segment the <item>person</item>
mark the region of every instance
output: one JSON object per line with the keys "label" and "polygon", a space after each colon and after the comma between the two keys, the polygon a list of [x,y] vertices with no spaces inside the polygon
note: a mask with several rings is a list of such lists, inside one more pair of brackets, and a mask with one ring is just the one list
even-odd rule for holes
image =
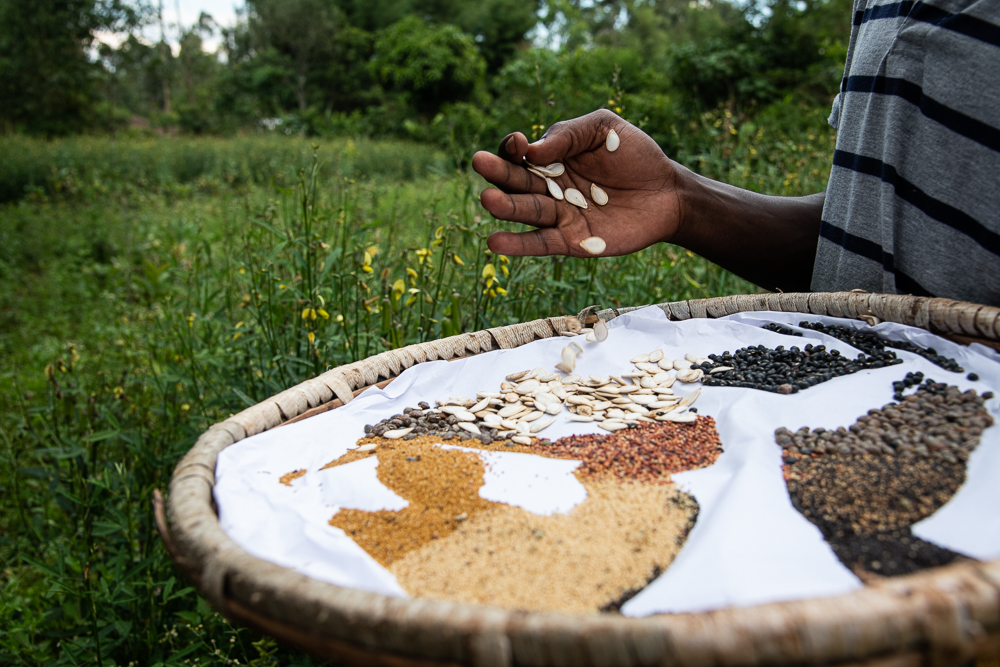
{"label": "person", "polygon": [[[706,178],[669,159],[651,137],[607,109],[552,125],[541,139],[531,144],[520,131],[505,136],[496,155],[481,151],[473,157],[473,168],[495,187],[482,191],[481,203],[494,217],[535,227],[531,232],[494,232],[487,241],[491,252],[513,256],[592,256],[579,244],[597,235],[607,244],[600,256],[627,255],[659,242],[678,244],[765,288],[786,291],[827,291],[854,290],[942,297],[1000,306],[1000,3],[996,0],[937,0],[933,2],[857,0],[845,72],[830,120],[838,134],[827,191],[800,198],[761,195]],[[548,195],[545,180],[526,169],[526,164],[563,163],[566,171],[555,179],[563,188],[575,187],[589,200],[586,210]],[[589,198],[592,182],[607,192],[609,201],[602,207]],[[620,136],[620,148],[610,152],[604,144],[610,129]]]}

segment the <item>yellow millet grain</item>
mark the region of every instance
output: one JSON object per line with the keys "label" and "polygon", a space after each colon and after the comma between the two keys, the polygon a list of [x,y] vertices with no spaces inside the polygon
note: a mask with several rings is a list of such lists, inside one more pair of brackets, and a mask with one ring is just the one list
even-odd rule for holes
{"label": "yellow millet grain", "polygon": [[593,613],[646,586],[652,576],[667,567],[677,554],[697,514],[697,503],[673,484],[622,483],[614,480],[582,480],[588,492],[588,498],[566,515],[538,516],[519,508],[493,503],[489,510],[471,517],[445,538],[430,542],[398,559],[388,567],[409,595],[537,611],[555,610]]}
{"label": "yellow millet grain", "polygon": [[386,567],[406,553],[434,540],[446,537],[466,518],[487,510],[493,504],[479,496],[478,491],[484,483],[484,465],[476,453],[444,449],[435,446],[433,437],[408,441],[388,441],[373,451],[378,458],[377,477],[384,485],[409,502],[409,506],[399,511],[382,510],[375,512],[356,510],[341,510],[329,521],[330,525],[340,528],[376,560]]}

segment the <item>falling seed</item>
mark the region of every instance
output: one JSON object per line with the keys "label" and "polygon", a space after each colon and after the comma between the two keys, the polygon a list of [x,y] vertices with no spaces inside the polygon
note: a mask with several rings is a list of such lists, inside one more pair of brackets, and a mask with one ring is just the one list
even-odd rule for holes
{"label": "falling seed", "polygon": [[548,189],[550,193],[555,199],[560,200],[564,200],[564,195],[562,190],[556,182],[550,178],[546,177],[545,179]]}
{"label": "falling seed", "polygon": [[613,152],[618,149],[620,143],[620,139],[618,135],[612,128],[608,133],[606,140],[606,147],[609,152]]}
{"label": "falling seed", "polygon": [[568,374],[572,373],[573,369],[569,367],[562,362],[558,362],[554,367],[561,372]]}
{"label": "falling seed", "polygon": [[572,187],[565,190],[565,197],[566,201],[583,209],[587,209],[588,207],[586,200],[581,192]]}
{"label": "falling seed", "polygon": [[594,333],[597,341],[602,342],[607,339],[609,331],[607,326],[604,320],[598,319],[594,326]]}
{"label": "falling seed", "polygon": [[591,195],[594,202],[601,206],[606,205],[609,200],[607,193],[601,188],[595,184],[591,184]]}
{"label": "falling seed", "polygon": [[602,238],[594,236],[586,239],[581,242],[581,247],[592,255],[599,255],[605,251],[606,247],[606,243]]}
{"label": "falling seed", "polygon": [[563,364],[571,370],[575,368],[576,358],[579,352],[571,346],[568,346],[563,349],[561,355]]}
{"label": "falling seed", "polygon": [[591,342],[597,342],[597,340],[596,336],[594,332],[589,332],[586,337],[586,341]]}

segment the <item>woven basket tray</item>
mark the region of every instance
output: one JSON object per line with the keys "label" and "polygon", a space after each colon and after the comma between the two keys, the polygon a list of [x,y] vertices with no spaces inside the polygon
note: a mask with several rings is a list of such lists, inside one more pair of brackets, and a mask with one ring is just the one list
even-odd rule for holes
{"label": "woven basket tray", "polygon": [[[168,501],[169,531],[162,500],[157,492],[154,502],[160,533],[176,565],[217,610],[235,622],[254,627],[310,654],[352,665],[420,666],[597,665],[865,665],[887,667],[962,664],[1000,655],[1000,562],[967,562],[889,579],[838,597],[636,619],[610,614],[533,613],[427,599],[399,599],[323,583],[251,556],[229,539],[220,528],[213,500],[214,474],[218,452],[244,438],[344,404],[370,385],[383,384],[414,364],[513,348],[569,329],[569,318],[559,317],[470,333],[387,352],[330,371],[283,392],[208,429],[174,470]],[[1000,336],[1000,309],[947,300],[853,292],[849,293],[747,295],[661,304],[671,320],[719,317],[743,311],[773,310],[896,322],[919,327],[963,343],[978,342],[997,347]],[[606,321],[633,308],[597,312]]]}

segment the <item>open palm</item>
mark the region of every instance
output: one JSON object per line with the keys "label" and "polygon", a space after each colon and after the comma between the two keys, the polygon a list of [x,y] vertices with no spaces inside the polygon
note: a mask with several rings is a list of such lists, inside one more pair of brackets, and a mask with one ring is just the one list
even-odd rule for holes
{"label": "open palm", "polygon": [[[473,168],[496,187],[483,190],[481,203],[495,218],[530,225],[539,229],[522,233],[496,232],[489,237],[488,245],[494,253],[515,256],[567,255],[581,257],[594,256],[579,245],[586,239],[597,236],[604,240],[606,247],[601,256],[625,255],[674,237],[680,216],[680,206],[675,187],[676,173],[672,163],[648,135],[610,111],[600,110],[579,118],[554,124],[541,140],[531,145],[522,133],[512,133],[501,142],[499,156],[480,151],[473,158]],[[559,162],[565,166],[564,173],[552,179],[563,189],[575,188],[585,196],[588,207],[584,209],[550,196],[545,179],[526,170],[525,160],[540,167]],[[608,194],[608,203],[600,207],[591,197],[591,184],[596,184]],[[605,146],[606,136],[613,128],[620,138],[620,147],[612,153]]]}

